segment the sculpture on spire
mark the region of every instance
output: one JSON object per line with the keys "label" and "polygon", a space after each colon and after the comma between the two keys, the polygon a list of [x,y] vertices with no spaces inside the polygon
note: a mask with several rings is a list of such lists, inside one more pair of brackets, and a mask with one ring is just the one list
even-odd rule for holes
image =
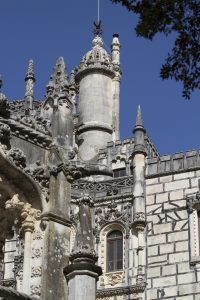
{"label": "sculpture on spire", "polygon": [[93,33],[94,31],[94,35],[97,36],[101,36],[103,32],[102,29],[101,20],[98,21],[93,23],[95,27]]}

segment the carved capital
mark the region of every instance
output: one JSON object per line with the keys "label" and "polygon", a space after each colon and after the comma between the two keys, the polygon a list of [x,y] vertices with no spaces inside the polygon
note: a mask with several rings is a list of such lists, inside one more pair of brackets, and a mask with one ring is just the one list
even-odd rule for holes
{"label": "carved capital", "polygon": [[21,223],[21,228],[20,228],[23,232],[28,231],[34,232],[34,225],[36,220],[40,218],[41,213],[40,211],[33,208],[31,204],[20,201],[19,196],[18,194],[15,194],[12,199],[6,201],[5,206],[5,208],[11,212],[16,218],[20,219]]}

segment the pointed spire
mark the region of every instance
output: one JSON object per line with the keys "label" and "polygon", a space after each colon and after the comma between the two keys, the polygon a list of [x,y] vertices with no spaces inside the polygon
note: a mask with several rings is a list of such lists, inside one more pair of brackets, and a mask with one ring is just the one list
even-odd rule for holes
{"label": "pointed spire", "polygon": [[145,135],[146,131],[143,125],[141,110],[140,105],[138,105],[137,116],[135,126],[133,130],[134,136],[134,154],[139,153],[141,153],[145,155],[146,157],[145,139]]}
{"label": "pointed spire", "polygon": [[134,134],[136,130],[143,130],[145,133],[145,127],[144,129],[143,123],[141,109],[140,105],[138,105],[137,114],[135,126],[133,130],[133,132]]}

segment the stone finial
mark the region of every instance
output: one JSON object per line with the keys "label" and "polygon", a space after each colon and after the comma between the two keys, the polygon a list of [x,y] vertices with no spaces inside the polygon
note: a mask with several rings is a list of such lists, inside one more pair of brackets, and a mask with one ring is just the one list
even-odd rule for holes
{"label": "stone finial", "polygon": [[97,22],[92,23],[94,24],[94,30],[93,31],[95,36],[101,36],[103,32],[102,33],[102,29],[101,20]]}

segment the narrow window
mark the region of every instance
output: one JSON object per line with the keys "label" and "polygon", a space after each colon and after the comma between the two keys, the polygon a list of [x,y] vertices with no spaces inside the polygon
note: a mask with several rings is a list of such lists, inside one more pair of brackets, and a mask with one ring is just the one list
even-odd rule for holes
{"label": "narrow window", "polygon": [[119,169],[113,170],[113,172],[114,178],[119,177],[127,176],[126,175],[126,169],[125,168],[123,169]]}
{"label": "narrow window", "polygon": [[117,271],[118,270],[122,270],[123,266],[123,236],[121,231],[116,230],[111,232],[110,232],[107,237],[107,272]]}

